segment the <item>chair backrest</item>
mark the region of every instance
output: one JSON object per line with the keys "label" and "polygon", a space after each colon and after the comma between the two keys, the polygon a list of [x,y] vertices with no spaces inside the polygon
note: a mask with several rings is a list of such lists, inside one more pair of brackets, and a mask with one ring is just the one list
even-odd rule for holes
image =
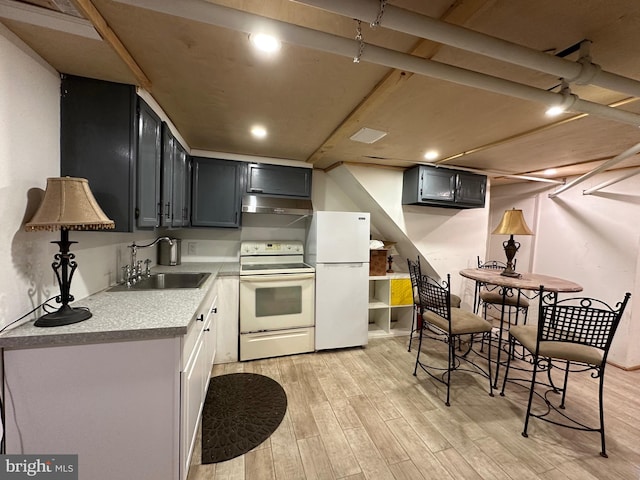
{"label": "chair backrest", "polygon": [[413,290],[417,292],[419,278],[421,274],[420,259],[418,255],[416,263],[411,260],[407,258],[408,269]]}
{"label": "chair backrest", "polygon": [[414,262],[407,258],[409,272],[412,288],[412,293],[414,304],[418,305],[420,303],[419,299],[418,290],[418,285],[421,274],[420,258],[418,255],[416,262]]}
{"label": "chair backrest", "polygon": [[630,293],[626,293],[624,299],[613,307],[598,299],[585,297],[580,297],[558,300],[558,293],[545,291],[541,285],[540,294],[540,303],[538,325],[538,341],[552,341],[586,345],[597,348],[603,351],[605,360],[614,335],[618,326],[627,303],[630,297]]}
{"label": "chair backrest", "polygon": [[425,310],[429,310],[450,322],[451,317],[450,282],[450,275],[447,273],[447,280],[441,282],[426,275],[420,275],[418,285],[418,291],[421,307]]}
{"label": "chair backrest", "polygon": [[[506,263],[501,261],[493,260],[488,260],[484,262],[481,261],[479,255],[477,258],[478,268],[485,269],[489,269],[502,270],[506,268]],[[515,267],[515,263],[516,259],[514,259],[514,269]]]}

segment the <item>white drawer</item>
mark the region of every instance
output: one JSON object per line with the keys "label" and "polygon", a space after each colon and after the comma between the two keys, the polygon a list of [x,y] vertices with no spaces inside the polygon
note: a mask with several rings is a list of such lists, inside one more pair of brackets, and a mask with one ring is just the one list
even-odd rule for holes
{"label": "white drawer", "polygon": [[314,327],[242,334],[240,336],[240,361],[262,358],[274,357],[309,352],[314,351],[315,344],[314,333]]}

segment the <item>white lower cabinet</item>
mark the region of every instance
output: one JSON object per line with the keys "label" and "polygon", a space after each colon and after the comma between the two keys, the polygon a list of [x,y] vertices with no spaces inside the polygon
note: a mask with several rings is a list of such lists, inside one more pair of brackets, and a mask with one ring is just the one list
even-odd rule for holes
{"label": "white lower cabinet", "polygon": [[215,352],[216,291],[215,283],[202,302],[185,336],[79,345],[5,349],[4,362],[5,441],[7,454],[78,454],[80,478],[95,480],[186,480]]}
{"label": "white lower cabinet", "polygon": [[215,332],[217,309],[217,282],[215,283],[196,314],[196,319],[184,338],[182,357],[184,362],[181,377],[181,430],[180,463],[181,467],[180,480],[186,480],[192,455],[197,437],[197,430],[205,399],[216,349],[216,336]]}
{"label": "white lower cabinet", "polygon": [[199,417],[203,406],[203,391],[206,381],[205,380],[206,358],[203,338],[196,346],[193,357],[187,365],[185,370],[182,375],[182,420],[181,429],[182,433],[181,452],[182,479],[186,478],[197,435],[197,429]]}

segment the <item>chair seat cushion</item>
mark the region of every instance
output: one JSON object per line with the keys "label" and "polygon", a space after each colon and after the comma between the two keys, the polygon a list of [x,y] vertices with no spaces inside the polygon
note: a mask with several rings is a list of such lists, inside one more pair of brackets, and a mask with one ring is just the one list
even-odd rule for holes
{"label": "chair seat cushion", "polygon": [[[502,305],[503,301],[503,296],[500,292],[496,291],[481,291],[480,296],[481,300],[485,303],[493,304]],[[529,304],[529,300],[521,294],[519,299],[517,293],[512,296],[506,295],[504,297],[504,304],[508,306],[517,306],[523,308],[528,308]]]}
{"label": "chair seat cushion", "polygon": [[[582,344],[568,342],[554,341],[541,341],[538,355],[540,356],[585,363],[597,366],[601,365],[603,357],[603,351],[594,347]],[[530,352],[534,353],[536,348],[537,334],[537,325],[517,325],[510,328],[509,333]]]}
{"label": "chair seat cushion", "polygon": [[[450,300],[452,309],[453,308],[460,308],[461,303],[461,299],[458,295],[452,294],[450,294]],[[418,305],[420,304],[420,300],[417,291],[417,287],[413,289],[413,296],[414,302],[417,306]]]}
{"label": "chair seat cushion", "polygon": [[[451,308],[451,315],[452,319],[451,332],[454,335],[487,332],[491,331],[492,327],[491,323],[485,320],[481,317],[470,312],[459,308]],[[446,319],[426,309],[422,316],[424,321],[428,322],[445,331],[448,331],[448,323]]]}

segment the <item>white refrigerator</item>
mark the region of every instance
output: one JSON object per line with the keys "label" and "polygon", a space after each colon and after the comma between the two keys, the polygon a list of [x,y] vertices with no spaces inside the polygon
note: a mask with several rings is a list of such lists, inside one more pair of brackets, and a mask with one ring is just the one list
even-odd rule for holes
{"label": "white refrigerator", "polygon": [[315,350],[322,350],[366,345],[368,341],[368,301],[370,214],[361,212],[342,212],[320,211],[314,213],[308,233],[305,255],[307,262],[315,267],[316,280],[315,287]]}

